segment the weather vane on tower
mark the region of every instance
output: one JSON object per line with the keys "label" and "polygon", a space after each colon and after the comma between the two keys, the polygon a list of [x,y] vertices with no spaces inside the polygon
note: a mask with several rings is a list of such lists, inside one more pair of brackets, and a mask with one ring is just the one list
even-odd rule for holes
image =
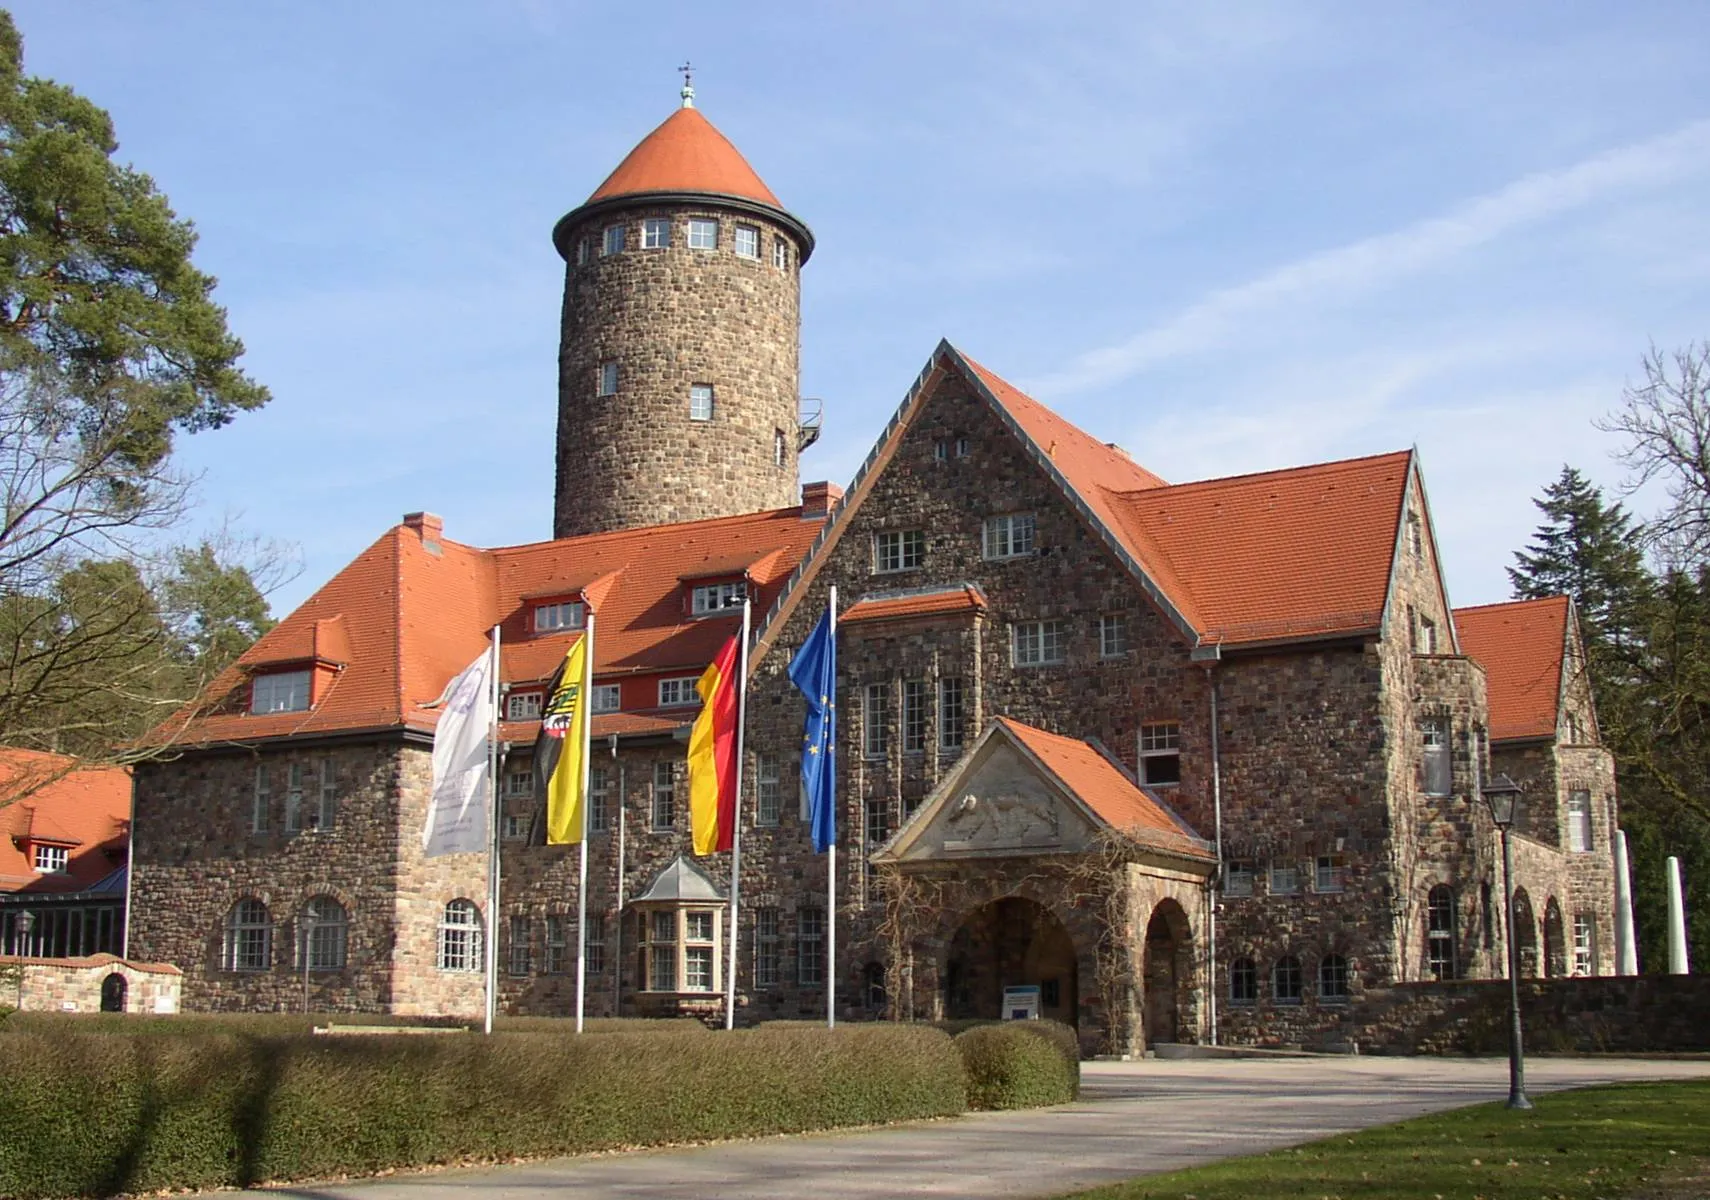
{"label": "weather vane on tower", "polygon": [[692,85],[692,63],[686,60],[684,64],[678,69],[683,73],[684,81],[680,95],[682,99],[682,108],[694,108],[694,89]]}

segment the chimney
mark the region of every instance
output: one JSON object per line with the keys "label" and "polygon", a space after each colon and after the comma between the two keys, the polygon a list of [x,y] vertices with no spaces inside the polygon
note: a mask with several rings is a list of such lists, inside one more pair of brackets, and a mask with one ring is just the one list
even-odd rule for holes
{"label": "chimney", "polygon": [[828,481],[818,481],[803,484],[801,489],[802,501],[801,518],[806,519],[824,519],[844,494],[841,487]]}
{"label": "chimney", "polygon": [[437,553],[443,533],[443,518],[435,514],[420,511],[405,514],[402,520],[405,527],[416,531],[420,537],[424,548]]}

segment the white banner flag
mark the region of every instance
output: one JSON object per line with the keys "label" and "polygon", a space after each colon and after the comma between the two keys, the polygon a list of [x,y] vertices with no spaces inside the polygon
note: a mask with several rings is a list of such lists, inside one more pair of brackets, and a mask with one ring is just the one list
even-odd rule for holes
{"label": "white banner flag", "polygon": [[451,683],[435,732],[432,756],[432,791],[423,832],[423,849],[426,856],[487,851],[488,841],[490,781],[488,739],[494,713],[491,691],[491,652],[485,652]]}

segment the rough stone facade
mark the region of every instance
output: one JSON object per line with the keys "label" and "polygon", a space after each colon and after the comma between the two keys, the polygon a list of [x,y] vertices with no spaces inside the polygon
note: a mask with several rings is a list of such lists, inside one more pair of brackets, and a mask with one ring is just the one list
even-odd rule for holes
{"label": "rough stone facade", "polygon": [[171,964],[129,961],[105,953],[84,957],[57,959],[0,956],[0,979],[4,979],[6,992],[0,992],[0,1005],[26,1011],[92,1013],[104,1011],[156,1014],[177,1013],[180,1007],[181,975]]}
{"label": "rough stone facade", "polygon": [[[788,224],[758,205],[732,211],[710,199],[705,202],[604,207],[569,226],[560,354],[555,537],[789,507],[798,497],[800,244]],[[716,248],[691,248],[687,223],[696,218],[718,224]],[[645,249],[642,233],[649,219],[668,223],[669,245]],[[691,419],[691,386],[711,387],[710,419]],[[737,253],[737,229],[754,231],[758,257]],[[624,249],[602,254],[606,229],[622,229]],[[602,395],[602,368],[615,368],[615,391]]]}

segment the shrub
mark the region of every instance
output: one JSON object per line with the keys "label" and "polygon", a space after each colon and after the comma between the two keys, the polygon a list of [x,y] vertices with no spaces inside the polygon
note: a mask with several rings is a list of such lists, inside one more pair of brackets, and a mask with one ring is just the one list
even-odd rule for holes
{"label": "shrub", "polygon": [[607,1148],[779,1133],[960,1113],[967,1105],[963,1071],[949,1038],[922,1027],[867,1025],[835,1030],[751,1030],[717,1034],[688,1028],[578,1038],[557,1033],[337,1038],[180,1031],[177,1036],[120,1037],[108,1033],[11,1031],[0,1037],[0,1095],[6,1096],[5,1137],[0,1138],[0,1196],[27,1198],[237,1186],[474,1159],[571,1154]]}
{"label": "shrub", "polygon": [[969,1106],[975,1109],[1009,1109],[1040,1106],[1070,1102],[1079,1094],[1079,1060],[1067,1061],[1055,1036],[1049,1031],[1033,1028],[1043,1022],[1022,1021],[983,1025],[968,1029],[953,1039],[967,1075]]}

